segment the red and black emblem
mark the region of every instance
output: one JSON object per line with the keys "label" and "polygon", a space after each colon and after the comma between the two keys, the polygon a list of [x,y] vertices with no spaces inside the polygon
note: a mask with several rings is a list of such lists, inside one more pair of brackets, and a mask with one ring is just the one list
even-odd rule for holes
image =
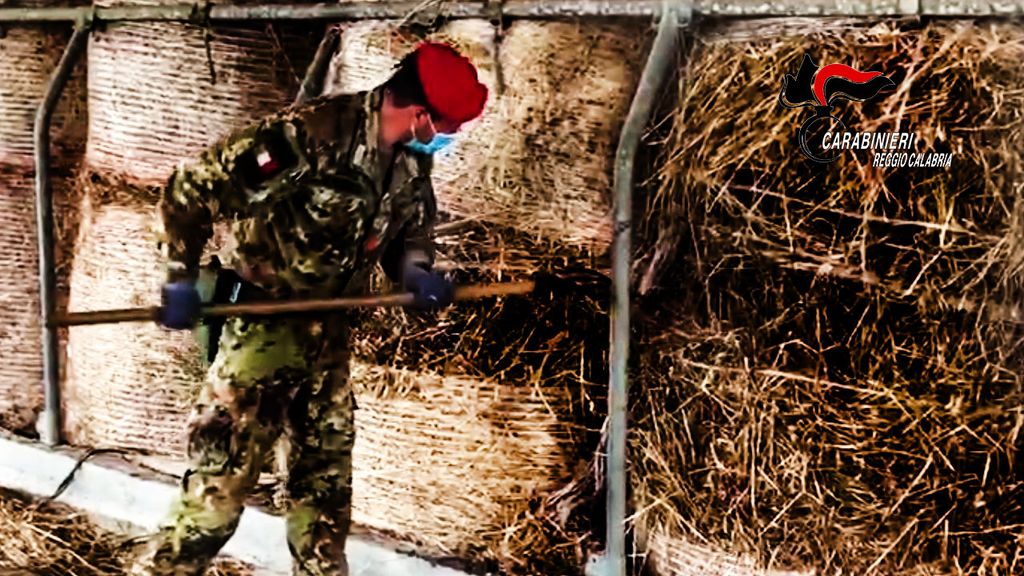
{"label": "red and black emblem", "polygon": [[803,122],[799,131],[799,139],[802,152],[810,159],[817,162],[826,163],[834,161],[838,156],[826,157],[820,156],[813,151],[808,142],[812,132],[831,122],[840,129],[831,131],[845,131],[845,126],[837,117],[830,115],[837,101],[843,100],[864,101],[873,98],[881,91],[894,89],[896,85],[890,78],[877,71],[860,71],[843,64],[830,64],[820,68],[815,63],[806,53],[796,76],[785,74],[779,96],[779,103],[786,108],[814,107],[816,113]]}

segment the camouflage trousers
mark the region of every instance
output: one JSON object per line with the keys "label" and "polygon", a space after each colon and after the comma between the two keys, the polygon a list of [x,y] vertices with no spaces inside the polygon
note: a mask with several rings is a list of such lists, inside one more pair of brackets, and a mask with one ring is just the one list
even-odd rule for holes
{"label": "camouflage trousers", "polygon": [[167,521],[149,541],[132,568],[130,574],[152,576],[201,575],[237,528],[247,495],[254,487],[267,457],[280,434],[287,433],[291,444],[289,462],[287,536],[296,576],[348,575],[344,549],[351,518],[351,458],[354,435],[353,419],[354,399],[348,380],[348,334],[345,320],[333,318],[310,320],[228,320],[223,329],[218,352],[190,418],[188,444],[190,470],[183,479],[181,493]]}

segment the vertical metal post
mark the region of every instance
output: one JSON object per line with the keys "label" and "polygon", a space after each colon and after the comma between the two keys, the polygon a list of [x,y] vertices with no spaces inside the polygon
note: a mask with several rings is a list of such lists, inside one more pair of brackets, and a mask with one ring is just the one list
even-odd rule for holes
{"label": "vertical metal post", "polygon": [[34,139],[36,219],[38,240],[43,369],[43,379],[45,403],[37,428],[43,442],[50,446],[59,445],[61,422],[60,381],[57,328],[50,325],[56,310],[56,284],[53,230],[54,224],[52,194],[49,166],[49,131],[53,113],[76,63],[84,51],[89,37],[90,27],[89,22],[81,22],[76,25],[71,38],[49,82],[45,96],[37,110],[34,121]]}
{"label": "vertical metal post", "polygon": [[611,317],[611,377],[609,393],[609,419],[607,444],[607,540],[605,562],[606,576],[626,576],[625,540],[628,484],[627,468],[628,362],[630,298],[631,218],[635,156],[661,87],[677,59],[677,41],[679,22],[679,6],[667,0],[663,5],[658,31],[643,71],[618,143],[614,172],[613,303]]}

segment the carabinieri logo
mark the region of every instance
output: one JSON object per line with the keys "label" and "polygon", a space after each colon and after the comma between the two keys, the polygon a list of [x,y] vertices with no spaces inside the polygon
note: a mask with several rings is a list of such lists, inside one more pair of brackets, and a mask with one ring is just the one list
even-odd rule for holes
{"label": "carabinieri logo", "polygon": [[[850,135],[841,120],[831,114],[835,107],[835,103],[841,100],[865,101],[874,97],[882,90],[895,88],[895,83],[881,72],[873,71],[863,72],[843,64],[828,64],[820,69],[806,53],[797,75],[785,74],[778,99],[781,105],[790,109],[814,106],[815,114],[804,121],[799,130],[798,136],[801,150],[807,158],[820,163],[831,163],[839,157],[837,152],[829,156],[820,156],[811,146],[812,137],[824,150],[835,150],[841,147],[830,145],[840,141],[836,133],[842,132],[848,144]],[[825,127],[821,139],[816,139],[816,133]],[[909,146],[907,139],[901,136],[899,140]],[[891,147],[887,144],[872,147]],[[834,125],[829,131],[829,123]],[[839,130],[833,128],[838,124]]]}

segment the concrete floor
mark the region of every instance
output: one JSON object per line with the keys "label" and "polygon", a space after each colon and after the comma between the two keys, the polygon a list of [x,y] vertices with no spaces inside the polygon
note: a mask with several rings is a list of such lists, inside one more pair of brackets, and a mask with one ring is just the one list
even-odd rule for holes
{"label": "concrete floor", "polygon": [[[145,532],[154,530],[169,509],[177,488],[168,483],[136,477],[128,473],[86,462],[82,467],[69,487],[57,500],[100,519],[106,527],[115,527],[124,532]],[[33,443],[12,437],[0,437],[0,486],[38,497],[47,497],[53,494],[77,462],[74,456],[49,449]],[[224,554],[255,566],[260,576],[290,575],[290,557],[287,550],[284,519],[247,507],[236,533],[223,550]],[[450,568],[436,566],[424,560],[399,553],[380,544],[354,536],[348,540],[347,549],[352,576],[468,576]]]}

